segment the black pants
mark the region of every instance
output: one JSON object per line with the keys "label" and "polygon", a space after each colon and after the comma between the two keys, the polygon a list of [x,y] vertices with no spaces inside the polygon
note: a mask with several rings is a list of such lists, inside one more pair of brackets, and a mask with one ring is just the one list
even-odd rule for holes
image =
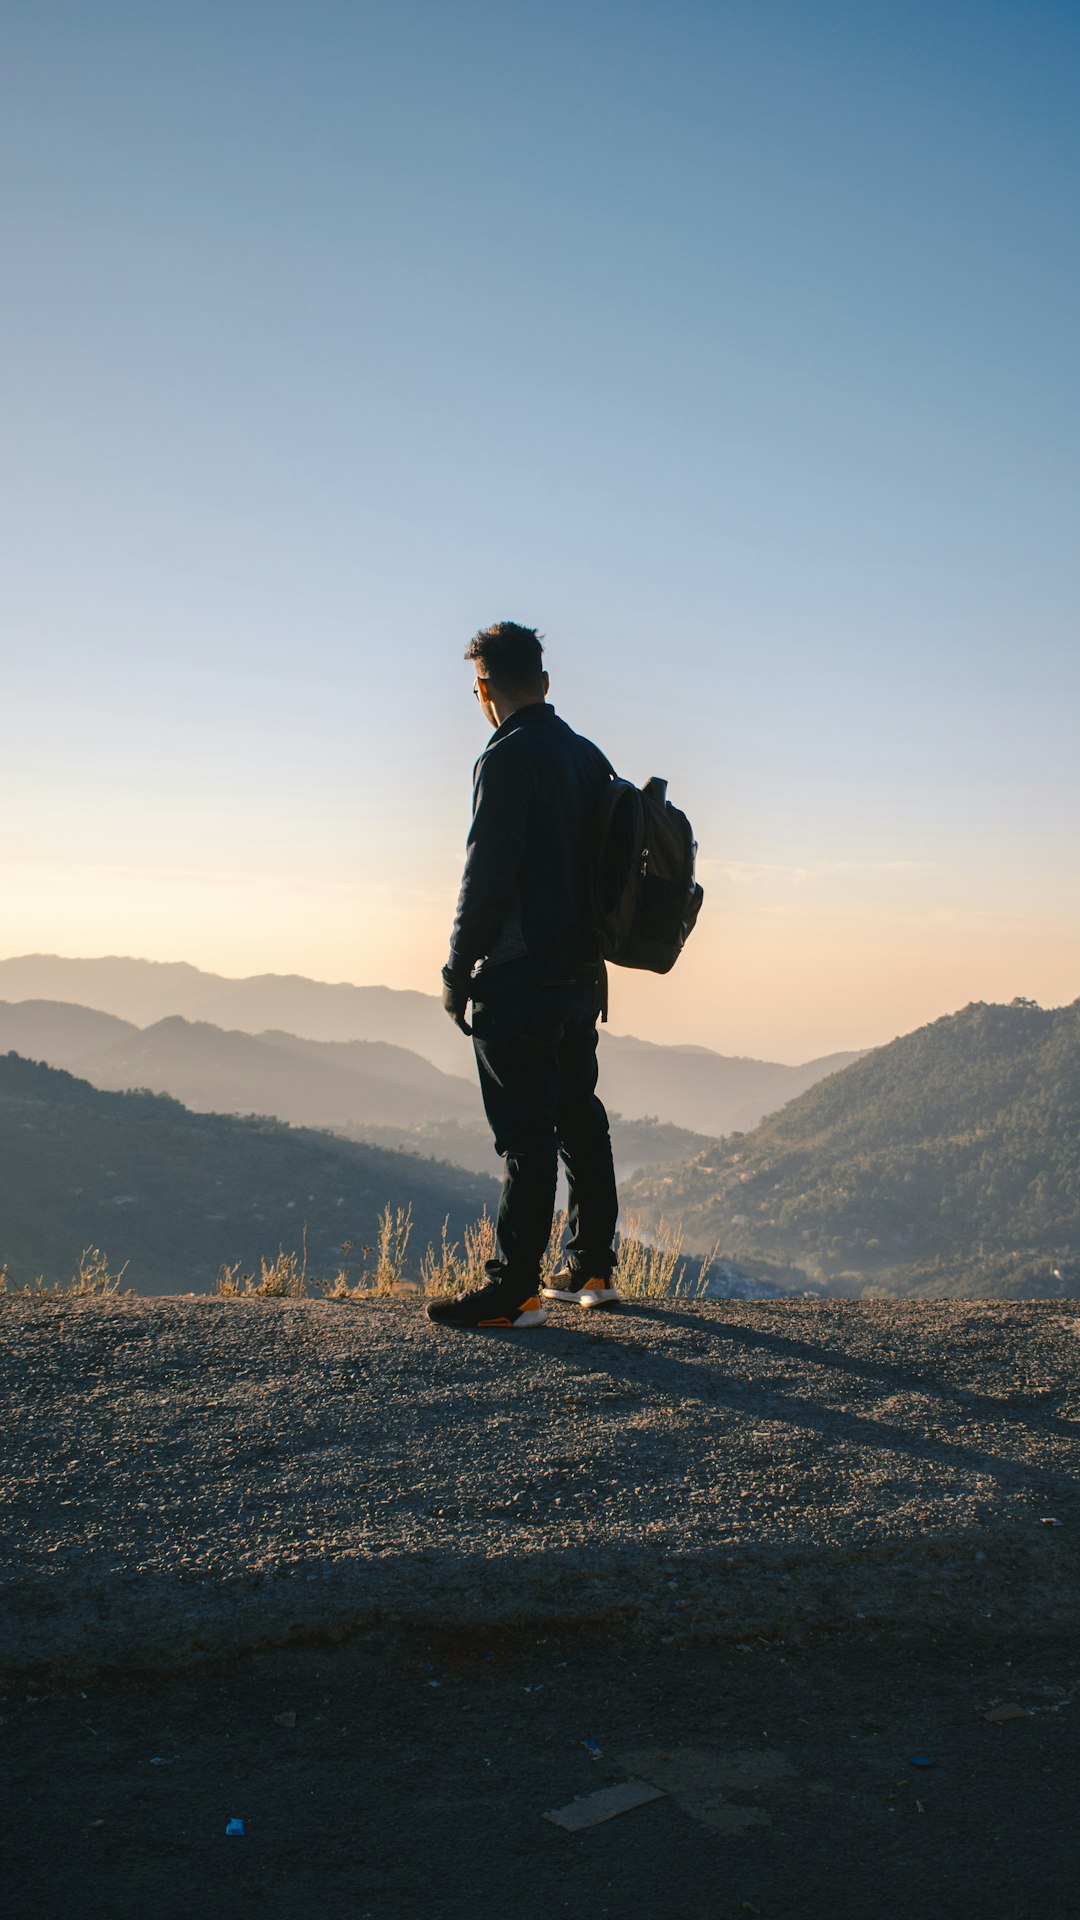
{"label": "black pants", "polygon": [[505,1170],[496,1228],[498,1256],[486,1263],[490,1279],[505,1278],[528,1293],[536,1290],[540,1260],[551,1236],[559,1156],[569,1180],[567,1263],[590,1278],[608,1278],[614,1267],[618,1205],[607,1114],[596,1093],[598,986],[559,982],[502,990],[473,1003],[472,1018],[475,1051],[484,1105]]}

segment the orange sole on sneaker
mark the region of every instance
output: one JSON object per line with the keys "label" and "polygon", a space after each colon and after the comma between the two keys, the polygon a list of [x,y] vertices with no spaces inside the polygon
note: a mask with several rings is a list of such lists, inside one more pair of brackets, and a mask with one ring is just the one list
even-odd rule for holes
{"label": "orange sole on sneaker", "polygon": [[514,1317],[502,1316],[476,1321],[476,1326],[480,1328],[519,1328],[543,1324],[547,1319],[547,1313],[536,1296],[532,1296],[524,1302],[520,1310]]}
{"label": "orange sole on sneaker", "polygon": [[485,1292],[489,1295],[497,1290],[488,1288],[450,1298],[438,1298],[427,1304],[426,1317],[437,1325],[461,1329],[484,1330],[492,1329],[515,1330],[540,1326],[546,1322],[548,1315],[536,1295],[527,1296],[521,1304],[500,1312],[492,1310],[501,1304],[497,1298],[480,1298]]}

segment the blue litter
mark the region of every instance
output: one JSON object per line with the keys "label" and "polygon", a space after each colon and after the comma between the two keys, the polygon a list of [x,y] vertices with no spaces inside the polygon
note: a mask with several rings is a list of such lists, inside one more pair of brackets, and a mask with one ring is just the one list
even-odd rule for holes
{"label": "blue litter", "polygon": [[245,1832],[244,1820],[237,1818],[233,1818],[228,1821],[225,1831],[227,1836],[244,1836]]}
{"label": "blue litter", "polygon": [[596,1741],[592,1739],[585,1739],[582,1743],[593,1760],[598,1760],[603,1757],[601,1749]]}
{"label": "blue litter", "polygon": [[916,1754],[909,1757],[909,1764],[922,1768],[927,1768],[933,1766],[934,1762],[930,1757],[920,1754]]}

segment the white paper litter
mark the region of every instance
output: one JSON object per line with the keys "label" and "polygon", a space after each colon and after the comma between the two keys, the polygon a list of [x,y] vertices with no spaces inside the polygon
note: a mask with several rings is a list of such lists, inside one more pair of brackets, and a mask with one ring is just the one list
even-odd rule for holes
{"label": "white paper litter", "polygon": [[664,1796],[664,1791],[639,1780],[631,1779],[577,1799],[562,1808],[545,1812],[543,1818],[568,1831],[576,1831],[590,1827]]}

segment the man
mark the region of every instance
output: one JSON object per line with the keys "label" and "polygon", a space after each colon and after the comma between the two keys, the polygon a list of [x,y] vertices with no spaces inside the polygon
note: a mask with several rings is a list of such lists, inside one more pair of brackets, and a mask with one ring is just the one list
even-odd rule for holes
{"label": "man", "polygon": [[472,689],[494,733],[473,771],[473,816],[448,961],[443,970],[443,1005],[463,1032],[472,1036],[484,1105],[505,1170],[496,1228],[497,1255],[487,1262],[488,1283],[470,1293],[430,1303],[431,1320],[458,1327],[529,1327],[547,1319],[539,1288],[540,1264],[552,1230],[558,1155],[567,1170],[569,1230],[565,1267],[543,1294],[591,1307],[617,1304],[614,1243],[618,1208],[607,1114],[597,1095],[596,1022],[602,1005],[602,963],[589,915],[588,823],[610,775],[602,753],[564,723],[546,699],[550,684],[537,631],[503,621],[475,635],[465,652],[476,673]]}

